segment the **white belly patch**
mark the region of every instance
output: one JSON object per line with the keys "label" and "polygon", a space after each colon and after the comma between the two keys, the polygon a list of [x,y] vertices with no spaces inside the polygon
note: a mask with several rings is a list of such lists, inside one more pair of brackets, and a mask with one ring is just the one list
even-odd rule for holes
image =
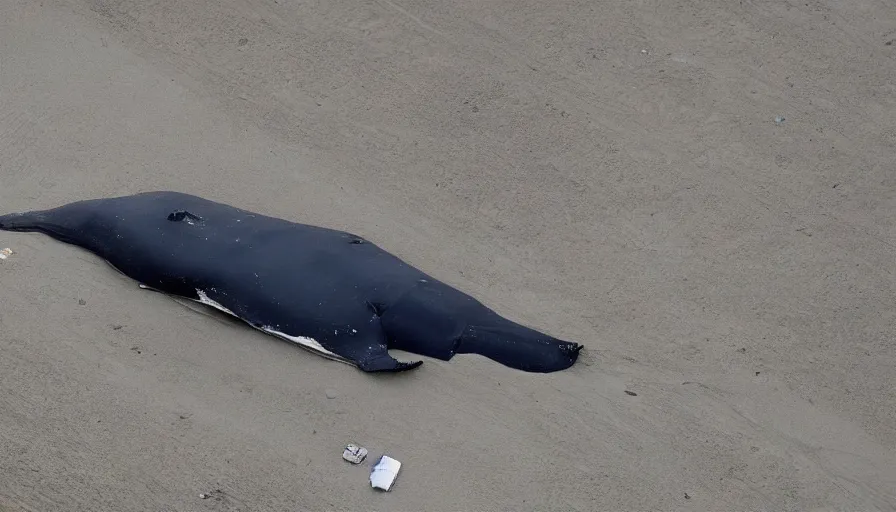
{"label": "white belly patch", "polygon": [[237,316],[231,311],[219,303],[208,297],[208,296],[204,291],[197,289],[196,291],[199,298],[198,302],[212,307],[219,310],[232,316]]}
{"label": "white belly patch", "polygon": [[[312,338],[303,336],[293,336],[276,330],[270,326],[257,327],[248,322],[247,323],[253,327],[266,333],[294,343],[326,357],[354,365],[355,364],[342,357],[328,350],[324,347],[316,340]],[[199,298],[197,302],[210,306],[232,316],[239,318],[237,315],[216,301],[208,297],[207,293],[199,289],[195,289]]]}

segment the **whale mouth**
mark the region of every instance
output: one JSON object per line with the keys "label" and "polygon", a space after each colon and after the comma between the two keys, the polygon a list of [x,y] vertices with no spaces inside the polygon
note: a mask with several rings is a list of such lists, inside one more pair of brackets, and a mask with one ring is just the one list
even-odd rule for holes
{"label": "whale mouth", "polygon": [[560,350],[568,353],[572,356],[578,355],[581,350],[584,349],[584,345],[577,343],[571,342],[561,346]]}

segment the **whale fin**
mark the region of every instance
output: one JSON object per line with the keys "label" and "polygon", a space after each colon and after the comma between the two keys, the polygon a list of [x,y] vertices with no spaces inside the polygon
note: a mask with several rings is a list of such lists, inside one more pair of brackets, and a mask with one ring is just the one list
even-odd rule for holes
{"label": "whale fin", "polygon": [[422,365],[424,361],[402,362],[398,361],[388,354],[384,346],[381,354],[377,352],[372,354],[370,358],[357,362],[358,368],[365,372],[371,373],[376,372],[400,372],[414,369]]}
{"label": "whale fin", "polygon": [[334,352],[351,361],[361,370],[368,373],[381,372],[400,372],[417,368],[422,365],[423,361],[402,362],[395,359],[389,354],[386,333],[382,325],[380,317],[374,316],[370,321],[370,325],[359,333],[357,337],[353,336],[352,343],[340,343],[338,348],[334,347]]}

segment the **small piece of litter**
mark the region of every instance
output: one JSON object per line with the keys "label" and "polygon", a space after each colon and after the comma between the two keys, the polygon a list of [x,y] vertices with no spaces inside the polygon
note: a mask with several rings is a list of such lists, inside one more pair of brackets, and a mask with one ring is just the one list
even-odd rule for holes
{"label": "small piece of litter", "polygon": [[0,251],[0,259],[6,259],[13,254],[13,251],[9,248],[5,248],[1,250]]}
{"label": "small piece of litter", "polygon": [[368,453],[367,449],[354,444],[348,444],[345,449],[342,455],[343,459],[353,464],[358,464],[365,460]]}
{"label": "small piece of litter", "polygon": [[389,491],[394,483],[400,470],[401,466],[400,462],[384,454],[374,466],[371,472],[370,481],[372,487],[381,489],[385,491]]}
{"label": "small piece of litter", "polygon": [[209,498],[209,495],[207,494],[202,493],[198,495],[200,499],[205,499]]}
{"label": "small piece of litter", "polygon": [[624,391],[627,395],[632,396],[637,396],[637,393],[632,391],[626,390]]}
{"label": "small piece of litter", "polygon": [[642,49],[640,53],[643,54],[648,54],[648,50],[646,49]]}
{"label": "small piece of litter", "polygon": [[785,117],[781,116],[777,116],[774,121],[775,121],[776,124],[780,124],[784,123],[785,119]]}
{"label": "small piece of litter", "polygon": [[336,390],[332,389],[327,389],[326,388],[325,393],[326,398],[330,399],[334,399],[338,396],[338,392]]}

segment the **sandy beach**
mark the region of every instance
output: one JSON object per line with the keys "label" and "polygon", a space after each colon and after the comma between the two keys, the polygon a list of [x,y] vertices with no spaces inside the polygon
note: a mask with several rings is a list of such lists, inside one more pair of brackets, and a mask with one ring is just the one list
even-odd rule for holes
{"label": "sandy beach", "polygon": [[[433,360],[406,374],[372,376],[164,296],[143,290],[94,255],[38,234],[0,233],[0,247],[14,251],[0,266],[0,511],[374,511],[895,511],[896,496],[896,3],[881,0],[773,2],[517,0],[439,2],[432,0],[6,0],[0,3],[0,213],[46,208],[77,200],[155,190],[179,190],[286,219],[356,232],[517,321],[586,346],[577,364],[564,372],[530,375],[473,355]],[[402,461],[402,473],[388,494],[369,488],[369,461],[355,467],[340,458],[347,442]]]}

